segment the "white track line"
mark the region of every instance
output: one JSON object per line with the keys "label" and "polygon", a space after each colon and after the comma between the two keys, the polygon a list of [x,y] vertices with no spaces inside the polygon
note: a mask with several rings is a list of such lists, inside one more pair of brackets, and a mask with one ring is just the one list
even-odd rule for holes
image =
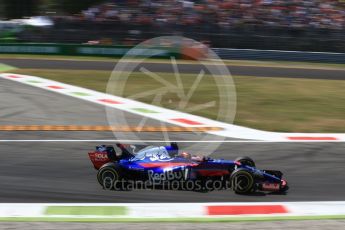
{"label": "white track line", "polygon": [[321,140],[315,141],[272,141],[250,140],[212,140],[208,141],[188,140],[171,140],[167,141],[159,140],[124,140],[118,139],[120,140],[108,139],[79,139],[81,140],[75,139],[49,139],[45,140],[35,139],[17,139],[19,140],[13,139],[3,139],[5,140],[0,140],[0,143],[13,142],[109,142],[120,143],[118,142],[127,143],[136,143],[134,142],[141,143],[167,143],[171,142],[186,143],[332,143],[336,142],[341,143],[345,143],[345,141],[325,141]]}
{"label": "white track line", "polygon": [[[137,218],[151,220],[155,218],[185,218],[212,218],[243,218],[298,217],[306,218],[322,216],[322,217],[333,216],[343,217],[345,214],[345,201],[327,202],[241,202],[217,203],[213,202],[209,203],[91,203],[22,203],[4,203],[0,205],[0,218],[22,218],[34,218],[49,218],[50,220],[62,218],[65,220],[69,218],[83,219],[97,218],[102,219],[108,218],[114,220]],[[123,214],[119,215],[111,215],[111,213],[104,213],[104,215],[98,215],[94,214],[88,215],[80,215],[71,213],[67,210],[76,206],[82,211],[87,210],[96,206],[102,208],[117,207],[121,207],[125,209]],[[57,207],[65,207],[66,211],[61,213],[48,213],[47,209]],[[263,214],[261,210],[270,211]]]}

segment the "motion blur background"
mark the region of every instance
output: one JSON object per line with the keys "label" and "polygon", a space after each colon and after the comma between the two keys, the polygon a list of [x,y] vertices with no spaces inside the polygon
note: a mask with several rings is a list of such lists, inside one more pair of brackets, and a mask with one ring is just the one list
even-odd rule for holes
{"label": "motion blur background", "polygon": [[[345,133],[345,0],[110,0],[0,0],[0,72],[11,73],[12,81],[0,77],[0,135],[2,152],[0,156],[0,202],[54,202],[180,202],[258,202],[345,201],[344,164],[344,141],[328,135]],[[114,140],[113,132],[53,130],[43,131],[16,130],[17,126],[42,126],[109,125],[104,106],[86,101],[89,95],[82,92],[73,92],[71,97],[40,89],[43,80],[52,80],[105,93],[111,75],[116,64],[123,62],[137,65],[126,82],[124,93],[115,95],[166,108],[194,114],[212,119],[218,119],[219,103],[208,103],[229,92],[219,90],[205,65],[213,65],[215,60],[206,60],[205,47],[182,43],[180,47],[163,39],[152,47],[159,53],[150,60],[130,59],[121,59],[133,46],[149,39],[173,35],[193,39],[204,44],[217,54],[231,73],[236,86],[237,106],[234,124],[267,131],[297,133],[328,133],[324,138],[335,138],[336,143],[313,142],[259,143],[227,138],[211,156],[215,158],[232,159],[244,154],[255,159],[260,168],[282,170],[292,188],[287,195],[260,195],[240,196],[225,190],[206,193],[182,191],[141,190],[116,192],[103,190],[96,181],[96,174],[86,154],[97,145],[114,143],[92,142],[62,142],[66,140]],[[153,100],[156,95],[145,94],[162,87],[162,81],[176,85],[176,75],[180,77],[186,94],[162,91],[161,100]],[[149,111],[123,112],[114,108],[115,113],[125,117],[131,127],[141,127]],[[189,147],[188,141],[200,140],[204,134],[170,132],[172,140],[182,140],[181,149]],[[162,141],[165,136],[160,132],[137,132],[138,136],[145,140]],[[188,95],[201,70],[206,72],[191,98]],[[25,84],[15,83],[17,74],[30,75],[28,80],[24,77]],[[150,118],[147,124],[160,128],[162,123]],[[318,228],[311,224],[300,222],[303,227]],[[148,75],[140,67],[147,69],[156,75]],[[188,97],[189,104],[182,103],[184,97]],[[144,97],[131,97],[144,92]],[[29,78],[35,76],[43,78],[39,80]],[[40,141],[34,144],[25,141]],[[11,141],[15,141],[15,152]],[[152,223],[148,223],[148,228],[152,229]],[[279,224],[280,228],[288,226]]]}
{"label": "motion blur background", "polygon": [[345,0],[339,0],[191,0],[187,1],[179,0],[38,0],[0,0],[0,42],[32,42],[79,43],[115,45],[133,45],[149,38],[166,35],[176,35],[188,37],[204,43],[211,47],[257,49],[269,49],[311,51],[345,52],[345,30]]}

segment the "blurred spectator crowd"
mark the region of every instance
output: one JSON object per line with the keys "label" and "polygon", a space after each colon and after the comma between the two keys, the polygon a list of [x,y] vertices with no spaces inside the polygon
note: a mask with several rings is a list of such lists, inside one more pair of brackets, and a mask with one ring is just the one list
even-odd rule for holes
{"label": "blurred spectator crowd", "polygon": [[56,15],[52,17],[55,26],[43,29],[34,29],[26,30],[20,34],[19,41],[30,42],[87,43],[92,44],[123,45],[133,45],[154,37],[174,35],[187,37],[200,41],[213,47],[255,49],[307,50],[312,51],[337,52],[345,52],[345,0],[192,0],[104,0],[102,4],[95,5],[74,15]]}
{"label": "blurred spectator crowd", "polygon": [[132,24],[141,25],[174,26],[172,25],[191,26],[195,27],[208,25],[216,26],[223,29],[247,25],[298,28],[312,28],[345,29],[345,0],[193,0],[186,1],[180,0],[111,0],[85,10],[79,14],[72,17],[77,17],[81,20],[98,21],[115,21]]}

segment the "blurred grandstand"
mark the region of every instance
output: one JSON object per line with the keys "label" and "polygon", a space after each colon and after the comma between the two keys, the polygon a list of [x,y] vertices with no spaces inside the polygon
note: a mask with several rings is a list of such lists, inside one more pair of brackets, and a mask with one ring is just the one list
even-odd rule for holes
{"label": "blurred grandstand", "polygon": [[18,33],[18,40],[24,42],[96,43],[122,45],[131,45],[153,37],[167,35],[180,35],[202,41],[214,47],[269,49],[345,52],[345,0],[193,0],[183,1],[177,0],[109,0],[97,4],[93,4],[73,14],[60,11],[49,16],[53,22],[52,26],[42,28],[30,27]]}

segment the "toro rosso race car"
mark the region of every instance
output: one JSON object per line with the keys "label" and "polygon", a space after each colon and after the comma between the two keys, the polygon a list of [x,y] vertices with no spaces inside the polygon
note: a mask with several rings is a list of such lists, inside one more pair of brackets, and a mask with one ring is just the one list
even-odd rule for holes
{"label": "toro rosso race car", "polygon": [[97,146],[95,151],[89,153],[89,157],[93,164],[95,169],[98,170],[97,179],[103,188],[113,188],[114,184],[121,181],[130,182],[128,181],[144,182],[150,184],[162,184],[172,182],[177,182],[181,184],[189,183],[197,186],[190,186],[193,190],[198,189],[212,189],[206,185],[212,185],[217,181],[222,184],[223,188],[231,188],[235,193],[242,194],[246,194],[258,191],[263,192],[285,192],[288,188],[287,182],[282,177],[283,174],[279,171],[271,170],[260,170],[256,168],[253,160],[248,157],[240,157],[233,161],[221,159],[212,159],[207,157],[193,156],[188,153],[180,151],[176,143],[171,143],[171,146],[150,146],[119,144],[115,146]]}

